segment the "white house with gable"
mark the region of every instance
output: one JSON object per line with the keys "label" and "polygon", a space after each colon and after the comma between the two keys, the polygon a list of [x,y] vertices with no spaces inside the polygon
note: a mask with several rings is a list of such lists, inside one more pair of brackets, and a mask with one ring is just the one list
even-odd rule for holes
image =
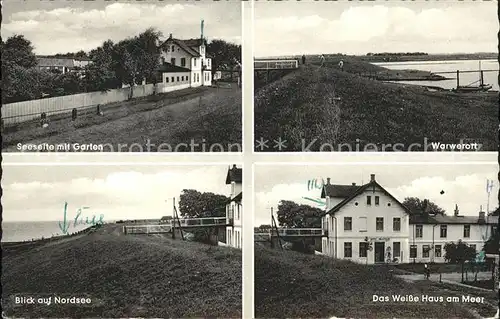
{"label": "white house with gable", "polygon": [[162,80],[163,86],[175,90],[189,87],[212,86],[212,71],[211,73],[212,62],[206,51],[207,42],[203,35],[203,20],[201,28],[201,37],[198,39],[193,39],[183,40],[175,38],[170,34],[168,39],[160,44],[160,71],[162,75]]}
{"label": "white house with gable", "polygon": [[226,206],[226,217],[230,225],[226,227],[226,244],[232,247],[242,249],[242,215],[243,211],[242,206],[242,169],[237,167],[235,164],[233,167],[228,169],[226,180],[226,185],[230,185],[230,202]]}
{"label": "white house with gable", "polygon": [[322,219],[322,228],[327,232],[327,237],[322,239],[322,248],[323,254],[337,258],[351,260],[355,262],[371,264],[397,260],[401,262],[409,262],[409,227],[410,212],[375,180],[375,175],[372,173],[370,182],[364,185],[338,185],[330,184],[330,178],[322,188],[322,198],[326,198],[326,211]]}
{"label": "white house with gable", "polygon": [[457,207],[453,216],[428,214],[412,215],[408,209],[377,182],[375,178],[375,174],[371,174],[370,182],[364,185],[343,185],[331,184],[329,177],[323,187],[321,197],[326,199],[326,210],[322,220],[322,228],[325,232],[326,236],[322,238],[322,254],[340,259],[347,259],[360,263],[373,264],[391,262],[403,263],[414,262],[445,262],[445,254],[444,247],[446,243],[461,240],[476,248],[477,252],[481,251],[484,244],[496,230],[499,216],[486,216],[484,212],[480,212],[478,216],[460,216]]}

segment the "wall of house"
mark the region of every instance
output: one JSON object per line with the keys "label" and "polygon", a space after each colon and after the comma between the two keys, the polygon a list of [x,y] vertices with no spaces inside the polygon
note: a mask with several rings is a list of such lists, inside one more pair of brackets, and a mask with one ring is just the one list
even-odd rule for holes
{"label": "wall of house", "polygon": [[228,226],[230,227],[226,227],[226,242],[229,246],[240,249],[242,248],[242,228],[240,227],[232,227]]}
{"label": "wall of house", "polygon": [[[328,230],[328,237],[322,239],[322,245],[323,253],[330,256],[335,256],[335,249],[337,249],[336,258],[346,258],[361,263],[367,263],[371,264],[375,262],[375,243],[384,243],[384,261],[387,257],[387,247],[390,247],[391,259],[395,256],[393,252],[394,242],[400,242],[400,253],[399,262],[408,262],[409,217],[402,207],[399,206],[396,202],[386,195],[377,187],[374,191],[370,189],[359,195],[335,213],[334,217],[327,215],[322,219],[323,229]],[[366,236],[372,243],[373,250],[368,252],[366,257],[359,257],[359,242],[365,242]],[[352,243],[352,257],[344,257],[344,243]],[[344,225],[345,217],[352,217],[352,230],[344,230]],[[376,230],[376,220],[377,216],[383,218],[383,230]],[[400,218],[400,231],[393,230],[393,218]],[[375,196],[379,196],[379,204],[375,206]],[[367,196],[371,196],[371,206],[367,202]],[[334,235],[337,229],[337,236]]]}
{"label": "wall of house", "polygon": [[[167,42],[168,48],[169,49],[165,49],[160,53],[160,57],[161,61],[159,62],[163,62],[163,58],[166,63],[172,63],[172,58],[175,58],[175,65],[177,66],[184,67],[189,69],[191,65],[191,60],[192,56],[186,52],[177,45],[172,42]],[[186,59],[185,60],[185,65],[182,65],[182,58]],[[174,48],[173,52],[172,50],[172,45]]]}
{"label": "wall of house", "polygon": [[208,86],[212,85],[211,71],[204,71],[204,75],[203,75],[204,77],[203,82],[205,86]]}
{"label": "wall of house", "polygon": [[162,93],[176,90],[183,89],[190,87],[190,83],[191,77],[190,72],[163,72],[162,75]]}
{"label": "wall of house", "polygon": [[[445,252],[444,247],[447,242],[456,242],[460,239],[470,245],[476,245],[476,251],[479,252],[483,247],[484,243],[489,237],[491,233],[491,225],[483,224],[484,225],[474,224],[470,225],[470,235],[468,238],[464,237],[464,225],[452,224],[446,225],[447,233],[445,238],[441,238],[441,225],[433,226],[435,225],[422,225],[422,237],[416,237],[418,233],[416,224],[410,225],[409,240],[409,246],[416,245],[416,257],[414,258],[410,257],[410,261],[423,262],[445,262],[444,256]],[[424,246],[427,246],[429,250],[428,254],[424,255]],[[441,252],[439,255],[439,247]],[[433,237],[433,231],[434,233],[434,240]]]}
{"label": "wall of house", "polygon": [[189,84],[193,87],[198,87],[202,85],[202,78],[201,71],[192,71],[191,74],[191,84]]}

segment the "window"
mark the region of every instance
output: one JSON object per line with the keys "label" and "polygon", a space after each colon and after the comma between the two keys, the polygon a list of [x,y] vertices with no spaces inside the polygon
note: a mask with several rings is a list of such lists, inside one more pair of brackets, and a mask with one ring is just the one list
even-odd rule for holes
{"label": "window", "polygon": [[359,226],[360,232],[366,232],[367,230],[367,217],[359,217]]}
{"label": "window", "polygon": [[171,78],[171,82],[174,82],[175,80],[176,79],[172,76]]}
{"label": "window", "polygon": [[401,254],[401,243],[399,242],[393,242],[393,257],[395,258],[399,258]]}
{"label": "window", "polygon": [[371,196],[367,196],[367,205],[371,205]]}
{"label": "window", "polygon": [[344,231],[352,231],[352,217],[344,217]]}
{"label": "window", "polygon": [[345,242],[344,245],[344,257],[347,258],[351,258],[352,256],[352,243],[350,242]]}
{"label": "window", "polygon": [[379,205],[380,201],[380,200],[379,196],[375,196],[375,205]]}
{"label": "window", "polygon": [[423,225],[416,225],[415,228],[415,237],[418,238],[422,238],[423,236]]}
{"label": "window", "polygon": [[359,257],[367,257],[368,245],[368,243],[366,242],[360,242],[359,245]]}
{"label": "window", "polygon": [[181,58],[181,66],[184,67],[186,66],[186,59],[185,58]]}
{"label": "window", "polygon": [[429,256],[430,246],[428,245],[423,245],[422,248],[422,257],[425,258],[429,258]]}
{"label": "window", "polygon": [[197,60],[196,58],[193,58],[193,64],[196,68],[197,62],[196,64]]}
{"label": "window", "polygon": [[435,245],[435,257],[441,257],[442,251],[442,246],[440,245]]}
{"label": "window", "polygon": [[446,238],[447,236],[447,225],[441,225],[440,228],[440,237],[442,238]]}
{"label": "window", "polygon": [[401,231],[401,219],[402,218],[397,217],[393,218],[393,231]]}
{"label": "window", "polygon": [[169,77],[166,77],[165,79],[167,84],[168,82],[169,84]]}
{"label": "window", "polygon": [[184,76],[181,76],[181,81],[184,81]]}
{"label": "window", "polygon": [[463,236],[465,238],[469,238],[470,236],[470,225],[464,225]]}
{"label": "window", "polygon": [[177,81],[179,81],[179,76],[177,76]]}
{"label": "window", "polygon": [[189,81],[189,76],[186,76],[186,81]]}
{"label": "window", "polygon": [[175,50],[175,48],[172,44],[171,49],[171,51],[174,52]]}
{"label": "window", "polygon": [[376,220],[376,230],[379,231],[383,231],[384,229],[384,222],[383,217],[377,217]]}
{"label": "window", "polygon": [[176,59],[175,58],[171,58],[171,64],[174,65],[175,65],[176,61]]}
{"label": "window", "polygon": [[410,258],[417,258],[417,246],[415,245],[411,245],[410,248]]}

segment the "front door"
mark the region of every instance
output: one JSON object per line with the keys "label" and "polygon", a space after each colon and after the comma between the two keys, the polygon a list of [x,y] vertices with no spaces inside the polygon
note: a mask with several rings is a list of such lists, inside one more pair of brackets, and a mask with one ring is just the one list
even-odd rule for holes
{"label": "front door", "polygon": [[378,263],[383,263],[385,259],[384,260],[385,247],[385,243],[383,242],[375,242],[375,248],[374,252],[375,256],[375,262]]}

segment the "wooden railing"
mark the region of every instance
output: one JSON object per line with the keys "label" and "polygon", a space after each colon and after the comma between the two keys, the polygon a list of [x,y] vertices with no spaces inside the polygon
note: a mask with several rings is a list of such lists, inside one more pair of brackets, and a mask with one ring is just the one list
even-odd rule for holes
{"label": "wooden railing", "polygon": [[293,69],[297,69],[298,67],[298,61],[296,60],[257,60],[255,61],[254,62],[254,70],[266,70]]}

